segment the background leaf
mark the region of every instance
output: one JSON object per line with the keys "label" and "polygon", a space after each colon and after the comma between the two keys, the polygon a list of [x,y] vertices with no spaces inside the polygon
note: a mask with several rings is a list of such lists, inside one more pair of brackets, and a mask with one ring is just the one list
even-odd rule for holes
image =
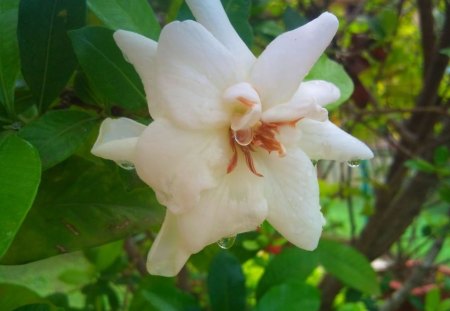
{"label": "background leaf", "polygon": [[119,106],[130,109],[146,108],[146,99],[142,83],[133,66],[126,61],[113,39],[113,31],[109,29],[101,27],[88,27],[70,32],[70,36],[72,41],[75,52],[86,76],[90,80],[91,84],[101,95]]}
{"label": "background leaf", "polygon": [[135,0],[131,1],[127,0],[88,0],[88,6],[103,23],[114,30],[122,29],[138,33],[155,40],[158,38],[161,29],[158,21],[147,0]]}
{"label": "background leaf", "polygon": [[47,113],[37,120],[27,125],[20,131],[19,135],[34,145],[39,152],[41,158],[43,169],[49,168],[66,159],[74,153],[83,143],[88,137],[95,124],[97,118],[91,115],[80,111],[58,110]]}
{"label": "background leaf", "polygon": [[[15,310],[20,307],[26,305],[41,303],[45,303],[45,300],[31,290],[21,286],[10,284],[0,284],[0,306],[3,308],[1,309],[7,311]],[[52,310],[49,306],[48,310]]]}
{"label": "background leaf", "polygon": [[[2,264],[20,264],[52,256],[58,254],[96,246],[126,237],[149,229],[162,222],[162,209],[156,201],[154,194],[146,185],[128,191],[122,181],[118,173],[119,168],[114,164],[99,165],[74,157],[43,173],[41,188],[45,191],[40,191],[34,204],[9,250],[2,260]],[[28,241],[34,241],[31,245]]]}
{"label": "background leaf", "polygon": [[337,278],[345,284],[364,293],[376,295],[380,293],[380,290],[376,275],[369,262],[364,256],[354,249],[346,245],[330,240],[322,240],[317,250],[319,254],[320,262],[328,272]]}
{"label": "background leaf", "polygon": [[77,65],[76,58],[74,54],[67,34],[68,30],[75,29],[83,26],[85,21],[86,5],[84,0],[49,0],[45,1],[35,0],[21,0],[19,10],[18,35],[23,75],[37,102],[39,111],[45,110],[57,97],[64,87],[71,76]]}
{"label": "background leaf", "polygon": [[0,104],[2,104],[10,115],[14,115],[14,93],[15,81],[20,70],[19,63],[19,52],[16,33],[17,31],[17,20],[19,0],[2,0],[0,3]]}
{"label": "background leaf", "polygon": [[330,82],[334,84],[340,89],[341,95],[337,101],[326,106],[328,110],[334,109],[349,99],[353,92],[354,88],[353,82],[345,70],[343,66],[334,61],[330,59],[325,55],[322,55],[305,78],[305,81],[310,80],[324,80]]}
{"label": "background leaf", "polygon": [[280,310],[287,311],[296,311],[303,310],[314,311],[319,310],[320,302],[320,298],[319,291],[315,288],[302,282],[287,282],[272,288],[265,294],[259,302],[256,308],[256,311],[276,311]]}
{"label": "background leaf", "polygon": [[218,253],[216,257],[213,260],[210,267],[207,282],[209,295],[211,303],[212,309],[216,311],[234,311],[245,310],[246,291],[245,284],[245,279],[239,262],[231,253],[224,251]]}
{"label": "background leaf", "polygon": [[312,272],[317,265],[318,261],[317,254],[314,252],[309,252],[293,247],[284,249],[282,253],[276,256],[271,260],[258,284],[256,295],[259,300],[270,288],[291,280],[304,281]]}
{"label": "background leaf", "polygon": [[1,215],[0,220],[0,258],[4,255],[11,243],[20,227],[32,204],[36,194],[40,180],[41,167],[37,151],[28,143],[15,135],[10,135],[0,139],[0,211]]}

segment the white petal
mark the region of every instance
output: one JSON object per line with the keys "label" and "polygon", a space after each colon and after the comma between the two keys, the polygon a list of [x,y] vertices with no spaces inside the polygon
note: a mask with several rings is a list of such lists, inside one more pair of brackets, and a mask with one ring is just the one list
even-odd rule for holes
{"label": "white petal", "polygon": [[185,213],[177,215],[180,232],[192,252],[196,253],[208,245],[216,242],[222,238],[227,237],[234,236],[239,233],[255,230],[264,220],[267,215],[267,202],[263,190],[263,178],[255,176],[246,166],[243,158],[241,158],[236,168],[230,173],[223,177],[217,187],[203,192],[196,208],[192,209]]}
{"label": "white petal", "polygon": [[288,240],[295,245],[306,250],[312,250],[316,248],[321,234],[324,223],[324,218],[320,211],[319,198],[319,191],[315,168],[313,166],[310,160],[302,151],[298,149],[289,149],[286,156],[281,158],[274,154],[269,155],[262,153],[259,161],[264,161],[265,168],[264,172],[265,188],[265,193],[268,200],[269,208],[269,214],[267,219],[272,226],[278,231]]}
{"label": "white petal", "polygon": [[322,122],[305,119],[298,122],[297,127],[301,133],[301,137],[299,141],[301,149],[312,159],[318,160],[323,159],[340,161],[361,160],[373,158],[373,152],[362,142],[339,128],[329,121]]}
{"label": "white petal", "polygon": [[320,106],[325,106],[338,100],[340,96],[340,90],[332,83],[326,81],[320,80],[312,80],[308,81],[302,82],[290,102],[299,102],[297,103],[306,102],[311,102]]}
{"label": "white petal", "polygon": [[220,177],[225,175],[231,154],[229,144],[228,131],[192,131],[180,129],[164,119],[158,119],[149,125],[140,138],[136,148],[136,159],[135,164],[136,170],[141,179],[154,189],[161,204],[165,205],[174,213],[184,212],[197,206],[202,192],[216,186]]}
{"label": "white petal", "polygon": [[329,13],[323,13],[319,17],[305,25],[289,32],[284,33],[275,39],[263,52],[257,60],[251,72],[251,81],[259,93],[261,98],[264,110],[266,110],[274,105],[287,102],[291,98],[305,76],[329,44],[337,30],[338,22],[335,16]]}
{"label": "white petal", "polygon": [[241,39],[231,24],[225,12],[220,0],[186,0],[186,1],[195,17],[197,21],[203,25],[210,32],[235,55],[238,57],[239,67],[248,71],[253,64],[255,60],[254,56],[243,41]]}
{"label": "white petal", "polygon": [[149,110],[152,118],[156,118],[162,115],[157,97],[154,95],[155,91],[155,65],[157,45],[155,41],[133,32],[122,30],[118,30],[113,35],[116,43],[123,53],[128,62],[133,64],[143,83],[149,105]]}
{"label": "white petal", "polygon": [[164,104],[166,115],[178,124],[186,128],[196,129],[228,127],[231,112],[225,105],[222,98],[223,92],[230,86],[237,82],[236,71],[236,64],[230,52],[201,25],[191,21],[174,22],[166,26],[161,33],[157,53],[157,75],[158,91]]}
{"label": "white petal", "polygon": [[167,210],[164,222],[149,252],[147,259],[147,269],[150,274],[171,277],[176,276],[182,268],[190,256],[191,254],[186,248],[184,241],[178,230],[176,216]]}
{"label": "white petal", "polygon": [[119,162],[125,161],[126,162],[134,163],[135,159],[135,148],[139,137],[145,129],[146,126],[127,118],[121,118],[115,119],[107,118],[101,124],[98,137],[91,151],[96,156]]}

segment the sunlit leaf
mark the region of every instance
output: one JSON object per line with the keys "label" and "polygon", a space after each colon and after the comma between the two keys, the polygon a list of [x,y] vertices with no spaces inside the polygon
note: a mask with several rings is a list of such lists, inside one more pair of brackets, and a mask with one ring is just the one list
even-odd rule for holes
{"label": "sunlit leaf", "polygon": [[45,110],[57,97],[66,84],[76,67],[77,62],[67,35],[68,30],[74,29],[84,26],[86,5],[84,0],[21,0],[19,10],[18,35],[23,75],[37,102],[40,111]]}
{"label": "sunlit leaf", "polygon": [[147,0],[135,0],[131,1],[127,0],[88,0],[89,7],[105,25],[115,30],[120,29],[131,31],[138,33],[153,39],[157,39],[160,31],[160,26],[156,17]]}
{"label": "sunlit leaf", "polygon": [[320,262],[328,272],[337,278],[345,284],[364,293],[371,294],[379,294],[380,290],[376,275],[369,262],[361,253],[350,247],[341,243],[329,240],[322,240],[317,250]]}
{"label": "sunlit leaf", "polygon": [[10,135],[0,138],[0,212],[0,258],[4,255],[14,238],[28,212],[31,207],[37,191],[40,180],[41,166],[38,153],[30,144],[15,135]]}

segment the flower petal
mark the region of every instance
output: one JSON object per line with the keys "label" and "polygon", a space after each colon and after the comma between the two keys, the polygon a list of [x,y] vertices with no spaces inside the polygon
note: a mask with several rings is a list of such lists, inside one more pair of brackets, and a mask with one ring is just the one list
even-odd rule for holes
{"label": "flower petal", "polygon": [[227,88],[237,82],[236,70],[237,66],[231,53],[200,24],[192,21],[174,22],[164,27],[160,37],[157,53],[157,79],[158,91],[164,104],[168,117],[180,126],[190,129],[218,128],[229,126],[231,111],[223,102],[222,95]]}
{"label": "flower petal", "polygon": [[195,17],[198,22],[200,23],[218,39],[222,44],[230,50],[233,54],[238,56],[239,67],[248,71],[253,64],[256,58],[241,39],[231,24],[222,5],[220,0],[186,0],[186,1]]}
{"label": "flower petal", "polygon": [[328,45],[336,32],[338,26],[338,22],[335,16],[329,13],[323,13],[319,17],[305,25],[289,32],[284,33],[275,39],[263,52],[257,60],[251,72],[251,81],[259,93],[265,110],[277,104],[284,103],[291,98],[303,79]]}
{"label": "flower petal", "polygon": [[268,200],[269,207],[268,222],[288,240],[295,245],[306,250],[312,250],[316,248],[321,234],[324,223],[324,219],[320,211],[319,198],[319,189],[315,170],[310,160],[299,148],[295,149],[289,149],[286,156],[281,158],[274,154],[269,154],[261,153],[258,162],[264,163],[264,167],[265,193]]}
{"label": "flower petal", "polygon": [[139,137],[146,127],[146,126],[127,118],[121,118],[115,119],[107,118],[101,124],[98,137],[90,152],[97,156],[118,162],[127,162],[134,163],[135,159],[135,148]]}
{"label": "flower petal", "polygon": [[201,194],[201,198],[196,207],[182,214],[177,215],[179,228],[180,232],[185,240],[188,249],[195,253],[201,250],[206,246],[216,242],[222,238],[233,236],[239,233],[255,230],[264,220],[267,215],[267,204],[263,190],[263,178],[255,176],[246,166],[242,158],[238,163],[237,167],[230,173],[221,178],[220,183],[214,188],[205,191]]}
{"label": "flower petal", "polygon": [[178,229],[177,224],[176,216],[167,210],[164,222],[149,252],[147,259],[147,269],[150,274],[171,277],[176,276],[182,268],[190,256],[190,252],[186,250],[186,247]]}
{"label": "flower petal", "polygon": [[308,81],[302,82],[294,95],[289,102],[299,102],[297,103],[306,102],[311,102],[320,106],[325,106],[338,100],[340,96],[340,92],[339,88],[332,83],[326,81],[320,80],[312,80]]}
{"label": "flower petal", "polygon": [[161,109],[155,95],[155,65],[157,46],[156,42],[139,34],[123,30],[118,30],[113,35],[116,43],[129,63],[133,64],[143,83],[149,105],[149,111],[153,119],[161,116]]}
{"label": "flower petal", "polygon": [[178,128],[165,119],[158,119],[149,125],[140,138],[136,148],[136,159],[135,164],[136,170],[141,179],[154,189],[161,204],[168,207],[172,213],[180,213],[197,206],[202,192],[214,187],[218,184],[218,178],[226,174],[227,166],[232,153],[228,144],[228,131],[189,131]]}
{"label": "flower petal", "polygon": [[373,153],[365,144],[341,129],[329,121],[321,122],[313,120],[305,119],[298,122],[297,127],[301,133],[301,137],[299,141],[300,147],[311,159],[319,160],[321,159],[341,161],[360,160],[369,159],[373,157]]}

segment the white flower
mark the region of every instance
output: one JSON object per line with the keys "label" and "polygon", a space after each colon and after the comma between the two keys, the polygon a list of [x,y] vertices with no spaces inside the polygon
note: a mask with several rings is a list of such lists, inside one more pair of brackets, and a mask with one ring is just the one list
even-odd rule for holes
{"label": "white flower", "polygon": [[310,159],[329,159],[341,161],[372,158],[373,154],[367,146],[329,122],[325,105],[338,99],[341,93],[333,84],[320,80],[301,82],[330,42],[339,25],[334,15],[326,13],[302,27],[280,35],[256,59],[234,30],[218,0],[186,0],[198,21],[173,22],[163,28],[158,43],[137,34],[120,30],[114,34],[114,38],[127,59],[133,64],[143,81],[153,122],[147,127],[128,119],[108,119],[103,122],[98,139],[92,150],[95,155],[118,162],[124,161],[133,163],[140,178],[153,188],[159,201],[168,208],[164,223],[149,253],[147,265],[150,273],[168,276],[176,275],[190,256],[222,238],[256,229],[265,219],[288,240],[299,247],[312,251],[317,245],[324,222],[320,209],[318,184],[315,170]]}

